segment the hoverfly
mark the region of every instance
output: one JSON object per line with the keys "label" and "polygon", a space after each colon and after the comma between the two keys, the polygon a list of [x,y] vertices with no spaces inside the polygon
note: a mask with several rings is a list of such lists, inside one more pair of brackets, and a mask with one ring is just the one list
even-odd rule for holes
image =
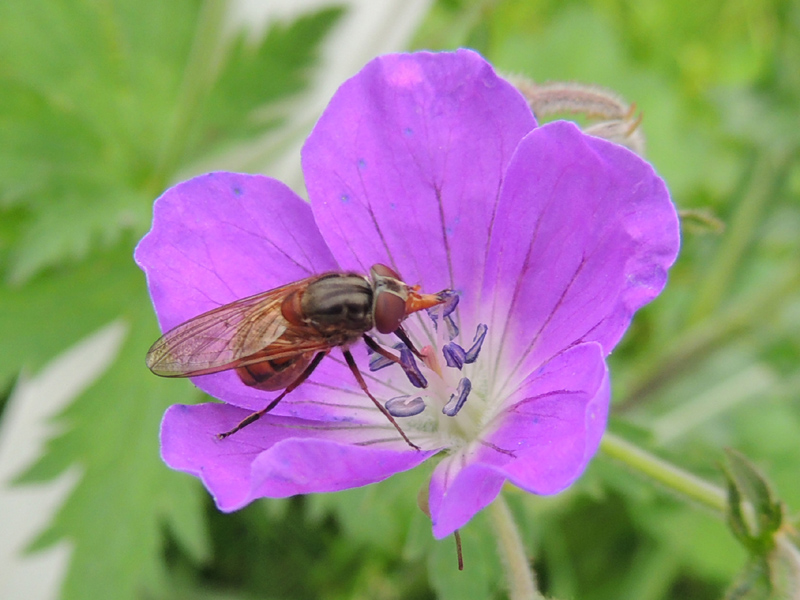
{"label": "hoverfly", "polygon": [[453,294],[449,289],[435,294],[421,294],[418,287],[407,285],[393,269],[381,264],[374,264],[367,276],[352,272],[330,272],[313,276],[215,308],[173,328],[156,341],[147,353],[146,364],[156,375],[167,377],[192,377],[233,369],[244,384],[265,391],[284,390],[263,409],[248,416],[232,429],[218,435],[223,440],[272,410],[288,394],[304,382],[333,347],[341,347],[346,362],[361,388],[392,424],[409,445],[419,450],[409,439],[386,408],[370,392],[348,348],[360,338],[375,352],[403,366],[398,357],[383,348],[367,333],[373,329],[383,334],[394,333],[418,357],[422,357],[403,330],[402,321],[412,313],[445,303]]}

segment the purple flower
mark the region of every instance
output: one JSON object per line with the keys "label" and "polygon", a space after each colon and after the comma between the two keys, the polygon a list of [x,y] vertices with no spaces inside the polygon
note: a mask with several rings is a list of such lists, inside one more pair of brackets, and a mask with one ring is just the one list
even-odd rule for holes
{"label": "purple flower", "polygon": [[[623,334],[634,312],[661,292],[679,246],[678,219],[663,182],[646,162],[622,147],[584,134],[575,126],[562,121],[538,127],[523,97],[476,53],[462,50],[454,53],[391,55],[375,59],[337,91],[306,143],[302,155],[310,206],[277,180],[259,176],[215,172],[172,187],[155,203],[153,227],[136,249],[136,260],[145,272],[160,324],[165,330],[217,306],[327,270],[351,270],[367,273],[373,263],[385,263],[428,293],[451,287],[458,293],[458,306],[417,313],[404,322],[412,339],[429,354],[419,365],[428,387],[414,387],[398,364],[372,371],[364,343],[352,348],[373,394],[395,410],[402,429],[423,451],[411,449],[359,388],[337,349],[326,358],[312,377],[263,418],[224,440],[216,439],[253,411],[261,409],[277,394],[246,387],[232,371],[193,378],[198,387],[224,402],[169,408],[161,429],[162,455],[168,466],[200,476],[221,510],[233,511],[257,498],[339,490],[375,482],[415,466],[438,452],[447,452],[432,474],[429,503],[435,537],[447,536],[495,498],[506,480],[531,493],[550,494],[563,490],[580,475],[597,448],[606,423],[610,392],[606,358]],[[392,336],[377,336],[388,349],[398,341]]]}

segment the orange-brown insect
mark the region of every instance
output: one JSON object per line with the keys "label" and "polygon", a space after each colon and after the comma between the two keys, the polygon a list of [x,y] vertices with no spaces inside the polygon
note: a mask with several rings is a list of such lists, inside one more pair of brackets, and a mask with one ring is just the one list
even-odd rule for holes
{"label": "orange-brown insect", "polygon": [[389,420],[408,444],[417,449],[382,404],[370,393],[348,347],[361,337],[372,350],[401,365],[399,358],[381,347],[367,332],[374,329],[383,334],[395,333],[416,355],[420,356],[400,324],[409,314],[444,303],[453,294],[447,289],[437,294],[420,294],[418,286],[408,286],[394,270],[380,263],[371,267],[370,277],[351,272],[333,272],[312,276],[208,311],[168,331],[148,351],[146,365],[157,375],[168,377],[190,377],[234,369],[244,384],[266,391],[284,390],[264,408],[250,415],[231,430],[219,435],[223,439],[269,412],[289,393],[305,381],[333,347],[341,347],[345,359],[361,388]]}

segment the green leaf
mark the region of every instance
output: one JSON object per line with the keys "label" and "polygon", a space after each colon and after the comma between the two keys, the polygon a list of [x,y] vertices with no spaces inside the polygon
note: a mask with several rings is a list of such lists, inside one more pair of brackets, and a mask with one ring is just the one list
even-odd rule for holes
{"label": "green leaf", "polygon": [[176,402],[191,402],[198,394],[188,383],[159,379],[147,372],[142,359],[147,347],[158,333],[148,312],[130,315],[131,332],[114,366],[86,393],[70,406],[59,420],[72,427],[48,443],[48,452],[21,480],[28,481],[50,476],[77,462],[84,470],[81,480],[50,526],[31,546],[31,550],[38,550],[64,538],[71,540],[73,551],[62,594],[63,598],[139,598],[141,590],[157,591],[163,579],[161,560],[162,527],[168,527],[185,550],[199,561],[208,556],[208,542],[203,520],[204,493],[195,479],[172,472],[160,460],[158,449],[159,424],[166,405]]}
{"label": "green leaf", "polygon": [[[773,536],[783,524],[783,506],[781,502],[774,499],[774,494],[765,478],[745,456],[731,449],[726,449],[727,464],[724,470],[728,482],[730,503],[729,507],[731,524],[735,534],[744,542],[752,542],[764,550],[773,548]],[[742,505],[743,500],[750,504],[754,512],[755,521],[752,527],[748,526],[747,517],[743,514]]]}
{"label": "green leaf", "polygon": [[750,546],[753,533],[750,529],[742,510],[742,497],[737,486],[735,481],[731,476],[727,476],[728,482],[728,512],[727,519],[729,526],[737,539],[745,545]]}
{"label": "green leaf", "polygon": [[108,201],[98,201],[103,192],[93,193],[87,189],[85,194],[80,194],[80,189],[76,188],[60,196],[49,195],[50,206],[34,212],[31,218],[22,229],[21,236],[9,258],[8,282],[13,286],[23,284],[43,269],[57,261],[67,261],[76,263],[87,257],[94,247],[109,248],[120,241],[125,230],[139,233],[146,230],[149,218],[148,196],[129,190],[108,188]]}
{"label": "green leaf", "polygon": [[[116,0],[102,4],[54,0],[45,9],[28,2],[0,2],[0,267],[9,286],[0,287],[0,377],[9,382],[23,366],[34,369],[98,327],[121,316],[133,331],[111,370],[61,416],[66,431],[50,442],[47,453],[19,480],[24,483],[49,479],[77,463],[83,471],[82,479],[49,528],[30,546],[35,550],[67,538],[74,547],[62,598],[140,598],[142,593],[156,594],[163,584],[162,539],[165,528],[194,562],[208,559],[209,543],[204,521],[206,494],[196,479],[167,470],[158,456],[158,427],[167,404],[192,401],[198,396],[189,383],[160,380],[146,371],[142,358],[158,334],[142,276],[131,260],[134,242],[148,227],[152,201],[187,163],[275,124],[253,118],[254,110],[303,88],[322,39],[341,11],[329,9],[271,29],[263,42],[248,46],[237,37],[225,53],[204,44],[221,40],[224,2],[191,0]],[[209,56],[220,59],[213,70],[201,60]]]}
{"label": "green leaf", "polygon": [[[316,43],[305,44],[301,42],[321,40],[343,13],[343,8],[329,7],[312,14],[306,15],[289,24],[275,23],[268,32],[264,40],[256,45],[246,40],[244,34],[238,37],[230,50],[227,65],[208,95],[199,116],[201,125],[196,128],[196,135],[204,139],[203,145],[218,148],[225,143],[248,138],[262,131],[265,126],[274,125],[276,116],[260,117],[257,110],[267,104],[301,91],[305,86],[309,69],[313,64],[317,49]],[[190,158],[194,156],[194,143],[186,143]]]}
{"label": "green leaf", "polygon": [[[0,286],[0,332],[0,380],[6,381],[15,376],[21,368],[36,369],[73,344],[132,308],[147,306],[148,301],[143,289],[144,277],[132,262],[129,244],[121,244],[110,252],[95,256],[92,261],[33,281],[20,290]],[[154,328],[155,317],[150,315],[148,326]]]}
{"label": "green leaf", "polygon": [[334,8],[324,9],[285,25],[273,25],[262,42],[246,44],[243,34],[233,38],[227,51],[220,41],[226,3],[211,0],[201,12],[198,0],[119,0],[109,3],[76,3],[69,0],[53,0],[44,11],[33,2],[0,2],[0,141],[0,211],[23,208],[27,218],[20,220],[20,233],[0,245],[7,264],[6,280],[21,286],[46,267],[85,259],[92,248],[110,248],[126,230],[140,236],[147,228],[151,202],[189,163],[275,125],[276,119],[257,118],[255,110],[303,89],[323,37],[343,11]]}
{"label": "green leaf", "polygon": [[149,0],[98,4],[56,0],[43,9],[37,4],[22,2],[0,3],[0,86],[3,90],[0,110],[0,205],[24,206],[30,214],[18,243],[10,253],[8,280],[19,285],[44,267],[85,258],[90,247],[109,247],[125,229],[143,232],[149,203],[157,190],[146,187],[170,115],[197,14],[197,3],[185,0],[165,3]]}

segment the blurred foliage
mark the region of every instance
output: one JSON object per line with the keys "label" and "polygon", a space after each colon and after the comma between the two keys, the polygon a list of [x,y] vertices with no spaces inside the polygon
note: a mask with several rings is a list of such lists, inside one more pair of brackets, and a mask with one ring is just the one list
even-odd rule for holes
{"label": "blurred foliage", "polygon": [[[462,531],[466,571],[457,573],[452,539],[435,542],[415,499],[429,472],[422,468],[367,488],[301,499],[260,502],[231,516],[218,514],[196,480],[163,468],[155,444],[160,417],[167,404],[198,399],[191,386],[152,378],[142,367],[143,354],[157,333],[142,277],[131,261],[132,247],[149,225],[151,202],[178,174],[280,124],[279,112],[258,110],[303,89],[322,40],[343,12],[334,7],[271,26],[257,43],[221,33],[225,3],[190,0],[116,0],[104,3],[55,0],[46,5],[13,0],[0,3],[0,326],[0,389],[7,389],[22,368],[35,369],[99,327],[121,316],[129,325],[129,336],[113,368],[61,416],[66,429],[21,482],[46,480],[77,462],[85,475],[35,549],[67,537],[75,546],[63,592],[63,598],[502,598],[500,567],[486,518],[481,514]],[[724,232],[684,230],[683,250],[664,295],[638,315],[631,330],[611,359],[615,404],[611,428],[659,455],[723,486],[723,446],[737,447],[766,473],[790,512],[800,507],[800,269],[800,170],[798,166],[800,87],[800,8],[796,1],[732,2],[589,0],[439,0],[413,41],[416,48],[476,47],[502,72],[520,72],[538,81],[573,80],[612,88],[643,111],[648,157],[668,182],[677,206],[717,217],[725,224]],[[555,498],[538,498],[509,490],[509,501],[523,529],[544,592],[558,598],[605,599],[720,598],[747,562],[747,554],[719,517],[690,505],[600,455],[577,485]]]}
{"label": "blurred foliage", "polygon": [[143,277],[130,258],[136,241],[148,229],[153,199],[182,171],[191,171],[192,162],[264,132],[276,122],[256,118],[257,110],[304,88],[320,42],[342,12],[334,6],[270,28],[257,44],[246,43],[244,35],[222,36],[226,2],[128,0],[100,3],[62,0],[41,4],[15,0],[0,3],[0,257],[3,285],[0,289],[0,379],[5,388],[22,368],[35,369],[96,329],[121,316],[131,331],[113,367],[60,416],[66,431],[51,441],[46,455],[19,479],[21,483],[50,479],[77,462],[85,473],[53,523],[32,545],[33,551],[65,538],[74,548],[63,591],[63,598],[136,598],[164,590],[169,578],[162,558],[165,529],[193,560],[206,560],[212,551],[204,511],[205,500],[195,482],[166,471],[158,456],[157,431],[165,407],[174,402],[193,402],[200,396],[189,384],[172,386],[147,375],[142,357],[158,333]]}

